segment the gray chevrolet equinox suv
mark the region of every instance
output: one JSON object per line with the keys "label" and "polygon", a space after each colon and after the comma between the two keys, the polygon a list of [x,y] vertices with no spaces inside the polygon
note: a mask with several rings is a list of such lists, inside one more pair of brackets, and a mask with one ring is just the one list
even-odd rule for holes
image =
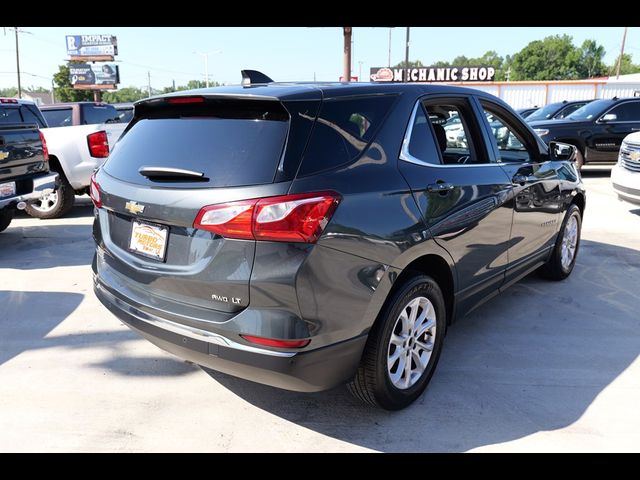
{"label": "gray chevrolet equinox suv", "polygon": [[[578,251],[585,192],[573,161],[576,148],[559,143],[547,147],[512,109],[500,100],[481,91],[441,85],[276,83],[263,80],[261,84],[195,90],[146,99],[135,104],[135,115],[107,162],[94,175],[90,189],[95,208],[94,236],[97,246],[93,265],[95,292],[102,303],[126,324],[162,349],[201,365],[242,378],[290,390],[314,392],[346,383],[357,398],[387,409],[401,409],[421,395],[435,370],[448,324],[534,270],[558,281],[572,273]],[[447,140],[451,128],[462,142]]]}

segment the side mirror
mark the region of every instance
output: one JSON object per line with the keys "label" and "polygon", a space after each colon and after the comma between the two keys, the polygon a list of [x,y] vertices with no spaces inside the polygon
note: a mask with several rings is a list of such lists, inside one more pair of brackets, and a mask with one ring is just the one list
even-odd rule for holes
{"label": "side mirror", "polygon": [[617,120],[617,115],[615,114],[610,113],[605,115],[599,120],[604,123],[615,121]]}
{"label": "side mirror", "polygon": [[549,155],[551,160],[560,161],[568,161],[572,162],[575,161],[577,153],[577,149],[574,145],[553,141],[549,141]]}

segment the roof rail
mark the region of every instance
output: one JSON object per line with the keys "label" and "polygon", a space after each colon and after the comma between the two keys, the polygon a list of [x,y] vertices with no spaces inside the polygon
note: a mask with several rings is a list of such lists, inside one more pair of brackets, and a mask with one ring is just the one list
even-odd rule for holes
{"label": "roof rail", "polygon": [[263,84],[275,82],[272,79],[261,72],[254,70],[241,70],[242,80],[241,85],[245,86],[257,84]]}

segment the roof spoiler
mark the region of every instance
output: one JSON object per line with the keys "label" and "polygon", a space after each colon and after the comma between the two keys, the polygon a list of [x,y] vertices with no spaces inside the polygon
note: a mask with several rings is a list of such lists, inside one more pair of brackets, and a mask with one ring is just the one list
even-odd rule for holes
{"label": "roof spoiler", "polygon": [[271,83],[275,82],[272,79],[261,72],[254,70],[241,70],[242,79],[241,86],[247,86],[257,84],[262,84]]}

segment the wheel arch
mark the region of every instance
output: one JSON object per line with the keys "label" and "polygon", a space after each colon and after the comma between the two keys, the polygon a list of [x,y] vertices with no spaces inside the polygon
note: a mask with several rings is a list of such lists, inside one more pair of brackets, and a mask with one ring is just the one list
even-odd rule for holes
{"label": "wheel arch", "polygon": [[586,205],[586,199],[583,193],[579,192],[572,198],[571,204],[573,204],[577,205],[580,210],[581,217],[584,217],[584,213]]}
{"label": "wheel arch", "polygon": [[389,292],[385,301],[385,306],[395,293],[405,282],[409,278],[418,274],[424,274],[433,278],[439,286],[444,296],[447,313],[447,324],[449,324],[455,319],[455,291],[456,285],[454,268],[444,257],[433,253],[429,253],[413,260],[404,267],[394,282],[392,287]]}
{"label": "wheel arch", "polygon": [[51,171],[54,171],[60,175],[68,184],[68,179],[65,173],[60,161],[57,156],[51,154],[50,156],[49,154],[49,166]]}

